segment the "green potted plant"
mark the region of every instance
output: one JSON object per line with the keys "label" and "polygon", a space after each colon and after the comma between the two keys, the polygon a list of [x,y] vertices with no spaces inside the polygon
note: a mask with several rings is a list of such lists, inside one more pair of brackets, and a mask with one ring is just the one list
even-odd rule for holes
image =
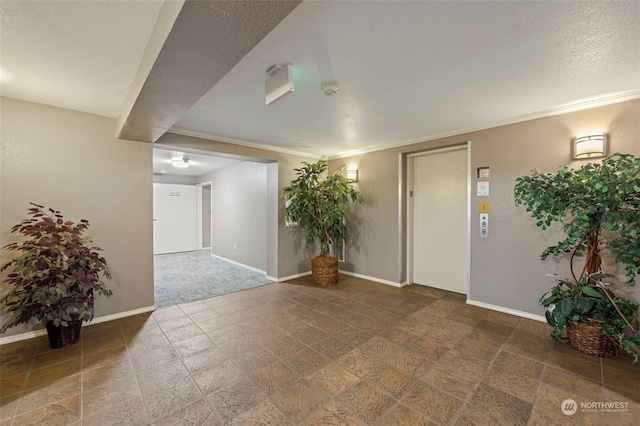
{"label": "green potted plant", "polygon": [[92,321],[94,314],[94,296],[98,294],[109,297],[112,293],[103,282],[103,277],[110,278],[109,270],[105,259],[99,255],[100,248],[91,246],[91,239],[82,235],[90,226],[88,221],[83,219],[78,223],[64,220],[59,211],[51,209],[45,210],[44,206],[32,203],[29,209],[29,217],[13,227],[11,233],[18,232],[29,239],[20,244],[16,242],[7,245],[2,248],[19,254],[2,265],[0,271],[7,272],[4,282],[14,287],[0,299],[0,303],[5,305],[8,311],[14,313],[14,318],[2,326],[0,333],[4,333],[10,328],[35,318],[44,324],[47,330],[52,348],[62,347],[78,341],[82,322]]}
{"label": "green potted plant", "polygon": [[329,162],[323,157],[316,163],[303,162],[301,168],[295,170],[297,178],[292,181],[289,186],[283,189],[283,195],[286,202],[284,217],[286,223],[297,223],[306,236],[306,246],[310,248],[314,247],[316,242],[320,242],[320,255],[312,258],[312,276],[314,284],[324,286],[337,284],[338,278],[338,259],[329,255],[331,246],[341,248],[347,237],[347,213],[350,203],[363,203],[363,196],[342,173],[336,172],[324,178]]}
{"label": "green potted plant", "polygon": [[[588,163],[574,170],[562,165],[556,173],[544,173],[534,170],[528,175],[517,178],[514,193],[516,205],[524,205],[541,229],[546,230],[554,221],[561,225],[565,238],[542,252],[541,260],[554,256],[568,255],[571,279],[557,277],[556,286],[540,298],[540,304],[547,308],[546,319],[553,328],[552,337],[562,339],[565,328],[570,345],[584,352],[600,356],[614,356],[619,346],[634,356],[634,362],[638,361],[640,338],[638,323],[638,304],[633,300],[616,295],[604,279],[615,278],[604,271],[603,258],[610,257],[616,264],[624,266],[629,285],[635,284],[635,278],[640,272],[640,160],[628,154],[614,154],[598,164]],[[576,261],[579,256],[585,259],[581,270],[576,273]]]}

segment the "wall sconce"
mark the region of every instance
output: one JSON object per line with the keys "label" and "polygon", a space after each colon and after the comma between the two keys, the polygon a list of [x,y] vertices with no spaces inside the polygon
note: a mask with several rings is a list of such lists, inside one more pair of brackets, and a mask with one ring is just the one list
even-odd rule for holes
{"label": "wall sconce", "polygon": [[358,169],[347,169],[346,173],[346,177],[348,181],[353,182],[358,182]]}
{"label": "wall sconce", "polygon": [[594,131],[596,132],[591,132],[580,134],[574,139],[574,153],[573,158],[578,160],[581,159],[597,158],[606,156],[607,142],[607,136],[601,131]]}

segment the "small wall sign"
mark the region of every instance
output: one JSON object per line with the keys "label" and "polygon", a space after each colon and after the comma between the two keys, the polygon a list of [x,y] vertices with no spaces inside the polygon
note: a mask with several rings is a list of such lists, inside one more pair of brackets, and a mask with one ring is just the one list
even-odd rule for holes
{"label": "small wall sign", "polygon": [[490,166],[479,166],[481,167],[477,167],[477,178],[480,179],[485,179],[490,177]]}
{"label": "small wall sign", "polygon": [[489,213],[490,211],[490,202],[478,202],[477,207],[478,212],[481,213]]}
{"label": "small wall sign", "polygon": [[477,196],[489,196],[489,182],[487,181],[483,181],[481,182],[477,182]]}

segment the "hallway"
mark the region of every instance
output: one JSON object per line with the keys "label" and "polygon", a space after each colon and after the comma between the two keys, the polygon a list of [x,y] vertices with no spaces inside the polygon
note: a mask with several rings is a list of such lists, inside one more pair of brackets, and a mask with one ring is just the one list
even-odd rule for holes
{"label": "hallway", "polygon": [[214,256],[210,256],[210,249],[195,251],[154,255],[154,284],[155,306],[161,307],[196,301],[227,294],[272,283],[274,282],[266,278],[265,274]]}

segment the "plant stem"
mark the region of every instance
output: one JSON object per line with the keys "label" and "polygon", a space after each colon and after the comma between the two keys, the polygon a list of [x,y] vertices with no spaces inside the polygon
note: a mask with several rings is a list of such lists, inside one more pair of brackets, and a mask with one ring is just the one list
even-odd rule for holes
{"label": "plant stem", "polygon": [[609,292],[601,281],[595,280],[594,281],[596,286],[600,287],[602,289],[606,296],[610,301],[617,312],[633,333],[637,333],[636,329],[632,326],[626,317],[621,311],[613,299],[610,295]]}
{"label": "plant stem", "polygon": [[[599,231],[586,236],[576,245],[571,254],[570,259],[570,268],[573,279],[577,282],[582,280],[585,276],[589,276],[598,272],[603,272],[602,261],[600,254],[599,239]],[[574,270],[574,261],[578,249],[582,247],[586,240],[585,263],[583,268],[578,279],[576,276]]]}

